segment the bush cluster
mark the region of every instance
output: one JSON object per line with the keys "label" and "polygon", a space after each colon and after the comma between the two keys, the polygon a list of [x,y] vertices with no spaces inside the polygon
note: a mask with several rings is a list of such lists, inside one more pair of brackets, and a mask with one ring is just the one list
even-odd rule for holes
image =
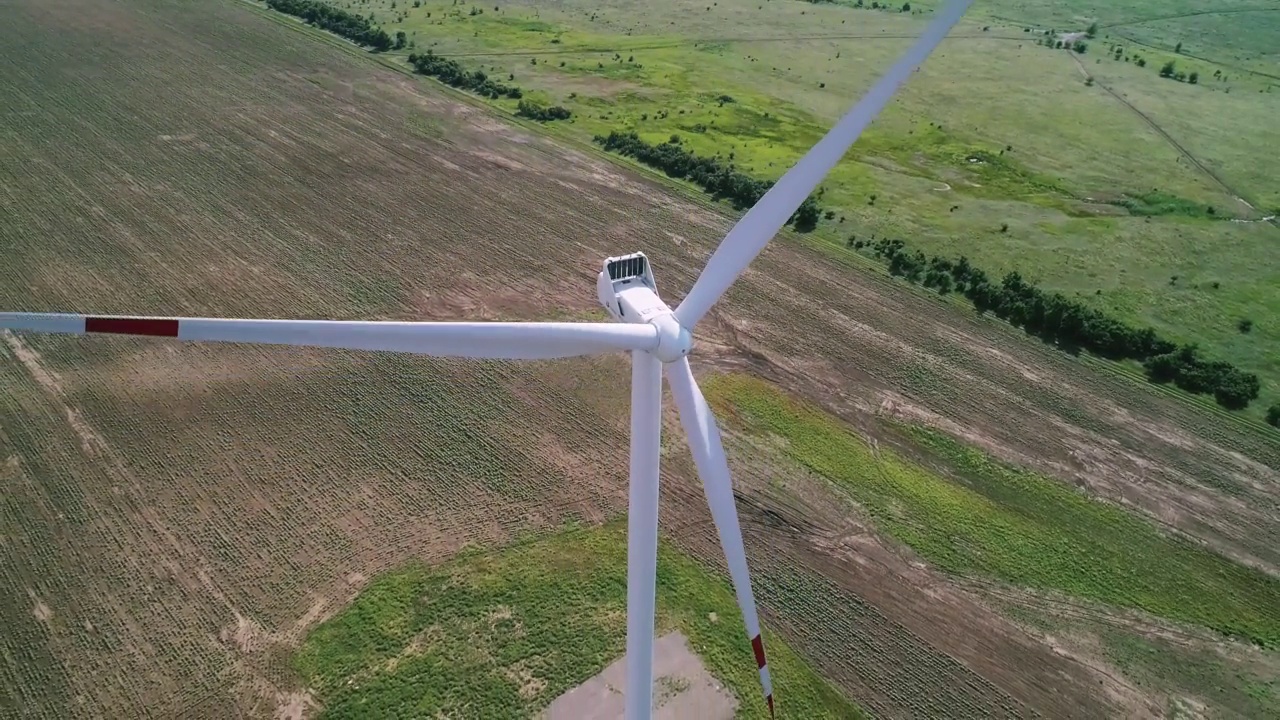
{"label": "bush cluster", "polygon": [[[683,146],[678,136],[673,136],[666,142],[656,145],[645,142],[634,132],[621,133],[613,130],[608,136],[595,136],[594,141],[605,149],[637,160],[674,178],[691,180],[715,198],[728,200],[738,210],[751,208],[772,186],[774,182],[753,178],[736,170],[732,163],[726,163],[714,157],[701,157]],[[821,210],[811,195],[787,221],[799,232],[808,232],[815,228],[821,216]]]}
{"label": "bush cluster", "polygon": [[569,119],[572,114],[570,110],[560,106],[547,107],[527,100],[521,100],[518,104],[517,115],[541,122]]}
{"label": "bush cluster", "polygon": [[266,0],[266,4],[271,9],[303,19],[307,23],[321,28],[376,51],[385,51],[392,48],[393,40],[387,32],[374,26],[368,19],[316,0]]}
{"label": "bush cluster", "polygon": [[[970,300],[979,312],[989,312],[1052,344],[1072,352],[1086,350],[1105,359],[1142,361],[1149,380],[1156,383],[1173,383],[1184,390],[1197,394],[1212,394],[1220,405],[1229,409],[1242,409],[1259,396],[1260,384],[1256,375],[1244,372],[1226,362],[1203,360],[1194,345],[1181,346],[1160,337],[1150,328],[1134,328],[1102,312],[1055,292],[1046,292],[1027,282],[1016,271],[995,282],[963,256],[954,261],[939,256],[927,257],[920,251],[908,252],[902,240],[885,238],[870,246],[877,256],[887,261],[889,272],[943,293],[958,292]],[[850,242],[860,248],[862,242]]]}
{"label": "bush cluster", "polygon": [[517,86],[507,85],[492,79],[482,70],[467,72],[458,62],[436,55],[429,49],[423,54],[410,54],[408,60],[417,73],[433,77],[452,87],[467,90],[491,99],[503,97],[519,100],[522,96],[522,90]]}

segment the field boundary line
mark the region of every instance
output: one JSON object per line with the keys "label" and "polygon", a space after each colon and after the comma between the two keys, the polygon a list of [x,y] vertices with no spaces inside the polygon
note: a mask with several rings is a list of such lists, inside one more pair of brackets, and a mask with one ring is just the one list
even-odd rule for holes
{"label": "field boundary line", "polygon": [[1099,29],[1136,25],[1166,20],[1170,20],[1209,15],[1226,15],[1259,12],[1280,12],[1280,8],[1272,7],[1258,7],[1256,8],[1241,8],[1217,10],[1207,10],[1161,16],[1155,16],[1117,22],[1103,25],[1099,25]]}
{"label": "field boundary line", "polygon": [[1280,76],[1227,63],[1223,61],[1192,54],[1184,51],[1175,53],[1173,50],[1136,39],[1119,31],[1116,36],[1132,44],[1155,51],[1175,54],[1232,70],[1232,71],[1280,81]]}
{"label": "field boundary line", "polygon": [[1090,73],[1077,54],[1070,52],[1072,59],[1087,78],[1092,78],[1095,84],[1139,117],[1178,152],[1209,178],[1235,199],[1248,207],[1252,214],[1257,215],[1258,211],[1255,205],[1246,198],[1242,192],[1234,188],[1205,165],[1173,137],[1153,119],[1130,102],[1119,93]]}
{"label": "field boundary line", "polygon": [[[799,42],[829,40],[902,40],[915,39],[918,35],[896,34],[853,34],[741,37],[707,38],[690,38],[677,41],[608,47],[537,49],[467,52],[449,52],[448,57],[487,57],[545,55],[602,54],[643,50],[669,49],[704,43],[711,44],[765,43],[782,42]],[[978,40],[1025,41],[1025,37],[997,35],[983,33],[974,35],[950,35],[944,40]]]}
{"label": "field boundary line", "polygon": [[[1128,27],[1158,21],[1208,15],[1235,14],[1250,12],[1280,12],[1280,8],[1252,8],[1246,9],[1206,11],[1125,21],[1098,26],[1099,30]],[[1280,75],[1275,75],[1258,70],[1254,70],[1233,65],[1223,61],[1183,52],[1179,55],[1233,70],[1237,72],[1255,75],[1280,81]],[[1173,53],[1172,50],[1135,39],[1121,32],[1115,32],[1117,36],[1130,43],[1156,51]],[[992,14],[991,18],[1023,27],[1039,27],[1040,23],[1027,21],[1015,18]]]}

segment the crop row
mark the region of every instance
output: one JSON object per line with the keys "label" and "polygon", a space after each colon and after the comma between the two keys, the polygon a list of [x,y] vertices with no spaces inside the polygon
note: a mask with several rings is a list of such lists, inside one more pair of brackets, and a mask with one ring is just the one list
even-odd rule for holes
{"label": "crop row", "polygon": [[[40,366],[60,384],[56,393],[38,384],[34,371],[7,353],[3,427],[22,429],[2,446],[33,480],[13,488],[4,533],[15,544],[4,574],[11,641],[0,669],[5,694],[31,713],[66,717],[58,702],[79,694],[96,711],[130,716],[142,708],[234,716],[237,688],[256,687],[255,673],[271,660],[276,634],[302,615],[320,587],[340,601],[344,576],[412,556],[437,557],[469,541],[488,543],[575,510],[574,493],[552,492],[565,478],[544,469],[531,448],[535,430],[599,438],[599,423],[567,413],[538,422],[538,407],[572,407],[571,392],[556,384],[510,406],[504,387],[538,385],[547,373],[498,365],[464,367],[402,357],[22,336]],[[370,165],[420,168],[422,161],[352,137],[374,116],[336,117],[326,109],[298,120],[299,86],[263,91],[209,72],[216,63],[155,58],[155,48],[135,48],[131,73],[171,92],[161,104],[84,74],[68,72],[56,88],[5,87],[6,95],[36,92],[35,111],[14,118],[15,148],[44,171],[25,175],[6,201],[15,221],[0,232],[13,253],[0,294],[6,308],[339,317],[405,313],[425,286],[437,293],[464,263],[449,259],[479,235],[474,219],[449,225],[429,219],[436,213],[457,219],[502,203],[459,196],[412,216],[444,233],[444,242],[389,236],[405,227],[386,209],[420,191],[411,187],[382,204],[354,186],[327,195],[324,214],[281,214],[307,195],[303,186],[342,187],[354,156],[376,154]],[[496,238],[472,259],[482,274],[523,261],[511,244]],[[69,42],[69,49],[107,66],[120,49],[109,42]],[[228,43],[217,62],[236,66],[247,57],[245,44]],[[369,304],[363,290],[390,275],[394,290]],[[48,50],[25,58],[37,67],[56,63]],[[610,504],[609,494],[593,490],[583,499]]]}
{"label": "crop row", "polygon": [[[774,451],[730,430],[727,445],[739,497],[738,506],[751,561],[752,579],[768,636],[782,635],[813,661],[825,675],[874,713],[887,716],[1025,717],[1032,713],[1029,708],[939,648],[937,641],[916,633],[877,608],[873,600],[885,602],[887,586],[869,592],[864,584],[880,579],[845,567],[811,544],[816,537],[826,537],[847,525],[847,507],[831,499],[813,480],[775,463]],[[705,522],[673,529],[674,534],[713,567],[724,566],[714,529]],[[946,612],[946,606],[938,603],[930,612]],[[813,502],[802,498],[801,494],[815,493]]]}
{"label": "crop row", "polygon": [[787,439],[787,456],[824,477],[867,509],[881,527],[938,567],[950,573],[992,576],[1017,584],[1060,591],[1122,607],[1136,608],[1175,620],[1194,623],[1268,647],[1280,642],[1280,582],[1261,572],[1233,562],[1186,541],[1166,536],[1153,524],[1129,512],[1084,496],[1057,482],[994,462],[990,457],[933,431],[908,428],[911,439],[959,472],[962,483],[951,483],[884,450],[876,455],[834,419],[759,382],[742,377],[718,378],[712,392],[755,432],[777,434]]}

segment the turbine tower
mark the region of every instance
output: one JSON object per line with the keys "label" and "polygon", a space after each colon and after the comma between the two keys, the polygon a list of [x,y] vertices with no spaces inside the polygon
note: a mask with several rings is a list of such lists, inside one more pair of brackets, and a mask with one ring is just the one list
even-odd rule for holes
{"label": "turbine tower", "polygon": [[923,62],[961,18],[973,0],[954,0],[940,10],[922,35],[861,100],[744,215],[719,245],[683,302],[674,311],[660,298],[649,258],[640,253],[606,259],[597,280],[597,293],[614,322],[594,323],[534,322],[405,322],[103,316],[50,313],[0,313],[0,330],[69,334],[116,334],[174,338],[191,341],[269,344],[415,353],[440,357],[527,360],[558,358],[630,351],[632,362],[625,718],[629,720],[646,720],[652,715],[653,655],[657,555],[662,379],[664,371],[719,535],[757,666],[767,706],[772,716],[774,700],[729,472],[716,421],[693,376],[687,356],[693,348],[692,330],[833,168],[919,64]]}

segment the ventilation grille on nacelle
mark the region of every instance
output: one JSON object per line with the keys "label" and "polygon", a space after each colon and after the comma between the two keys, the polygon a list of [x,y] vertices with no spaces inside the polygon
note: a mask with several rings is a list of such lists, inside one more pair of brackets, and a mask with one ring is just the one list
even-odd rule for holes
{"label": "ventilation grille on nacelle", "polygon": [[609,276],[611,280],[617,280],[642,276],[646,271],[646,258],[643,256],[633,256],[616,260],[609,263],[607,269]]}

